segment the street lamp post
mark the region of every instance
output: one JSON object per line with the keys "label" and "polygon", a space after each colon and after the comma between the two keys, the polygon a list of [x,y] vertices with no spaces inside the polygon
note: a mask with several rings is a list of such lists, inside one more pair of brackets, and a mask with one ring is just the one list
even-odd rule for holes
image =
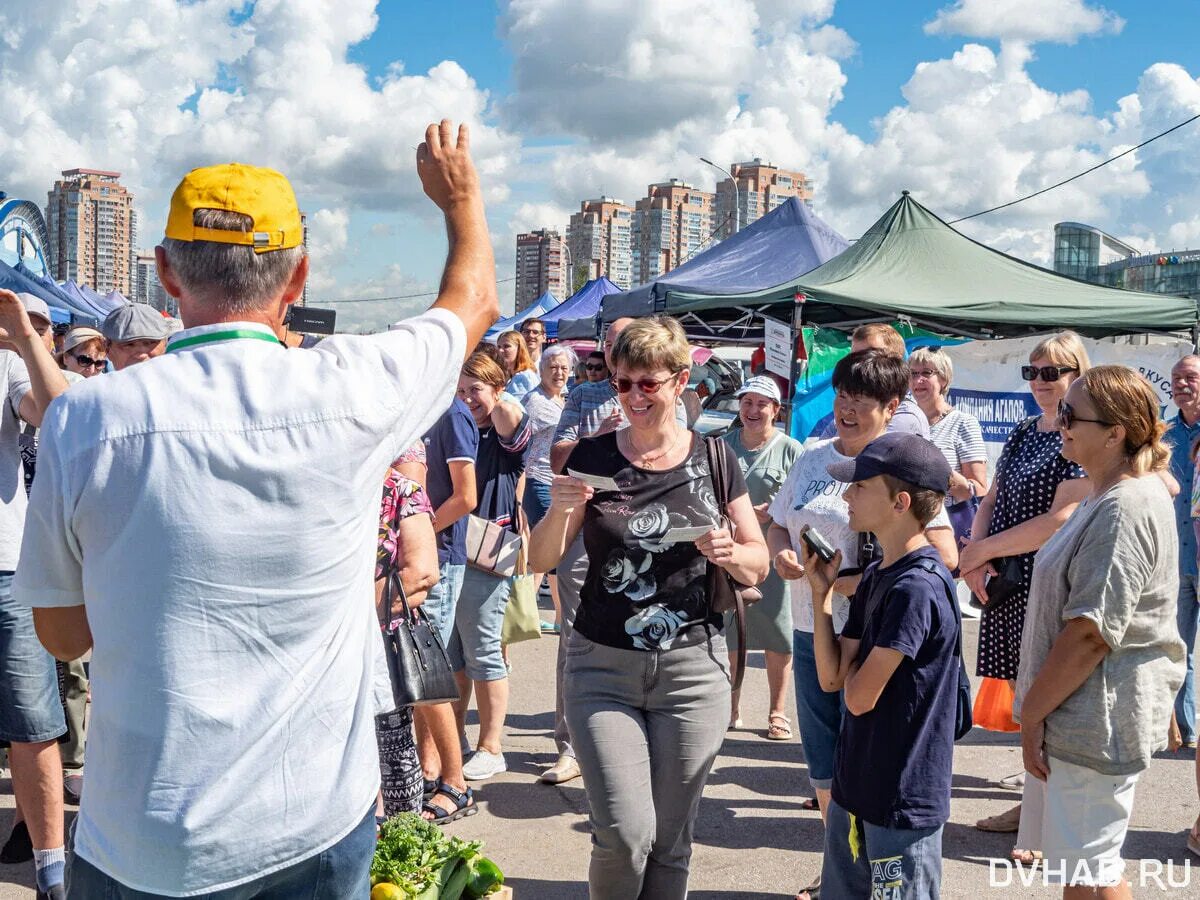
{"label": "street lamp post", "polygon": [[573,283],[573,266],[571,254],[569,246],[565,240],[559,237],[551,239],[558,241],[562,246],[567,256],[567,274],[565,291],[566,295],[562,299],[566,300],[566,297],[571,295]]}
{"label": "street lamp post", "polygon": [[700,161],[720,171],[728,176],[733,183],[735,194],[734,227],[734,233],[740,230],[740,193],[737,180],[730,171],[719,165],[704,157],[699,157]]}

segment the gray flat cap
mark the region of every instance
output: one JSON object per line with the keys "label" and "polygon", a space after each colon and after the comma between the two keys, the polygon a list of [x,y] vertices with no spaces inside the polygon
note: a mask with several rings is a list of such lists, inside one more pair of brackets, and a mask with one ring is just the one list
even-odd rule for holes
{"label": "gray flat cap", "polygon": [[48,305],[45,301],[35,295],[26,292],[22,292],[17,294],[27,313],[31,316],[37,316],[52,324],[52,319]]}
{"label": "gray flat cap", "polygon": [[101,331],[107,339],[115,343],[123,343],[138,340],[163,340],[171,333],[168,320],[152,307],[144,303],[130,303],[117,308],[105,319],[101,327]]}

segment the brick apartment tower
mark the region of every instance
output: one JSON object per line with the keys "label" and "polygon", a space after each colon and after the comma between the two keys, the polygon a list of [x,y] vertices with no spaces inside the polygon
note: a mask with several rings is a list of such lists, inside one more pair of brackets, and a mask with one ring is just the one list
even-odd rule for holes
{"label": "brick apartment tower", "polygon": [[136,258],[136,215],[133,205],[133,195],[119,183],[120,173],[88,169],[65,170],[48,195],[46,217],[51,247],[51,274],[59,281],[72,280],[92,288],[103,295],[116,289],[128,298],[134,294]]}
{"label": "brick apartment tower", "polygon": [[[813,194],[813,183],[801,172],[784,170],[756,158],[751,161],[731,164],[730,171],[737,183],[736,193],[733,179],[727,178],[717,184],[714,219],[719,238],[724,239],[739,230],[734,225],[740,217],[740,227],[745,228],[793,196],[811,205]],[[735,199],[741,216],[734,216]]]}
{"label": "brick apartment tower", "polygon": [[651,281],[670,271],[701,250],[713,235],[715,194],[698,190],[676,178],[668,182],[649,185],[646,196],[636,202],[632,228],[633,260],[633,284],[641,284]]}
{"label": "brick apartment tower", "polygon": [[542,229],[516,235],[516,264],[515,311],[519,312],[529,307],[539,297],[548,290],[561,301],[570,294],[566,257],[567,251],[559,232],[552,229]]}
{"label": "brick apartment tower", "polygon": [[580,211],[571,215],[567,236],[573,268],[571,287],[586,267],[586,278],[590,279],[605,275],[623,290],[633,286],[632,245],[632,219],[634,210],[619,200],[603,196],[597,199],[582,201]]}

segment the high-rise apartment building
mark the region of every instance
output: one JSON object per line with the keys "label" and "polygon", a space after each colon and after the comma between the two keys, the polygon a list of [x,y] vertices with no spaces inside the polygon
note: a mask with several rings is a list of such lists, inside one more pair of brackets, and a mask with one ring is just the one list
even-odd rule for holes
{"label": "high-rise apartment building", "polygon": [[713,237],[715,194],[696,189],[676,178],[667,182],[649,185],[646,196],[636,202],[631,225],[633,284],[646,283],[670,271],[699,251]]}
{"label": "high-rise apartment building", "polygon": [[567,246],[556,229],[541,229],[516,235],[516,256],[515,311],[519,312],[529,307],[546,291],[550,291],[560,300],[566,299],[570,292],[567,259]]}
{"label": "high-rise apartment building", "polygon": [[724,238],[749,225],[794,196],[811,205],[813,194],[813,183],[801,172],[784,170],[756,158],[751,161],[731,164],[729,172],[734,176],[718,183],[716,190],[715,211],[715,222],[719,237]]}
{"label": "high-rise apartment building", "polygon": [[631,240],[633,209],[619,200],[607,196],[583,201],[580,210],[571,216],[567,236],[573,268],[572,280],[582,273],[589,279],[605,275],[623,290],[633,286],[632,245]]}
{"label": "high-rise apartment building", "polygon": [[133,207],[133,195],[119,183],[120,173],[87,169],[65,170],[48,195],[46,218],[52,251],[51,272],[58,281],[71,280],[91,287],[102,294],[116,289],[128,297],[134,292],[134,268],[136,264],[136,214]]}
{"label": "high-rise apartment building", "polygon": [[166,312],[172,315],[178,315],[177,302],[165,292],[158,276],[154,252],[150,250],[139,250],[136,255],[133,294],[131,298],[136,302],[148,304],[161,312]]}

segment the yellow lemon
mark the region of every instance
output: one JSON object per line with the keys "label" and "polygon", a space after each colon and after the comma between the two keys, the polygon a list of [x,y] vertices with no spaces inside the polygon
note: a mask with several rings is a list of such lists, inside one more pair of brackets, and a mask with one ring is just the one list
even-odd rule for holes
{"label": "yellow lemon", "polygon": [[378,883],[371,891],[370,896],[370,900],[406,900],[407,896],[406,892],[396,885],[389,883]]}

